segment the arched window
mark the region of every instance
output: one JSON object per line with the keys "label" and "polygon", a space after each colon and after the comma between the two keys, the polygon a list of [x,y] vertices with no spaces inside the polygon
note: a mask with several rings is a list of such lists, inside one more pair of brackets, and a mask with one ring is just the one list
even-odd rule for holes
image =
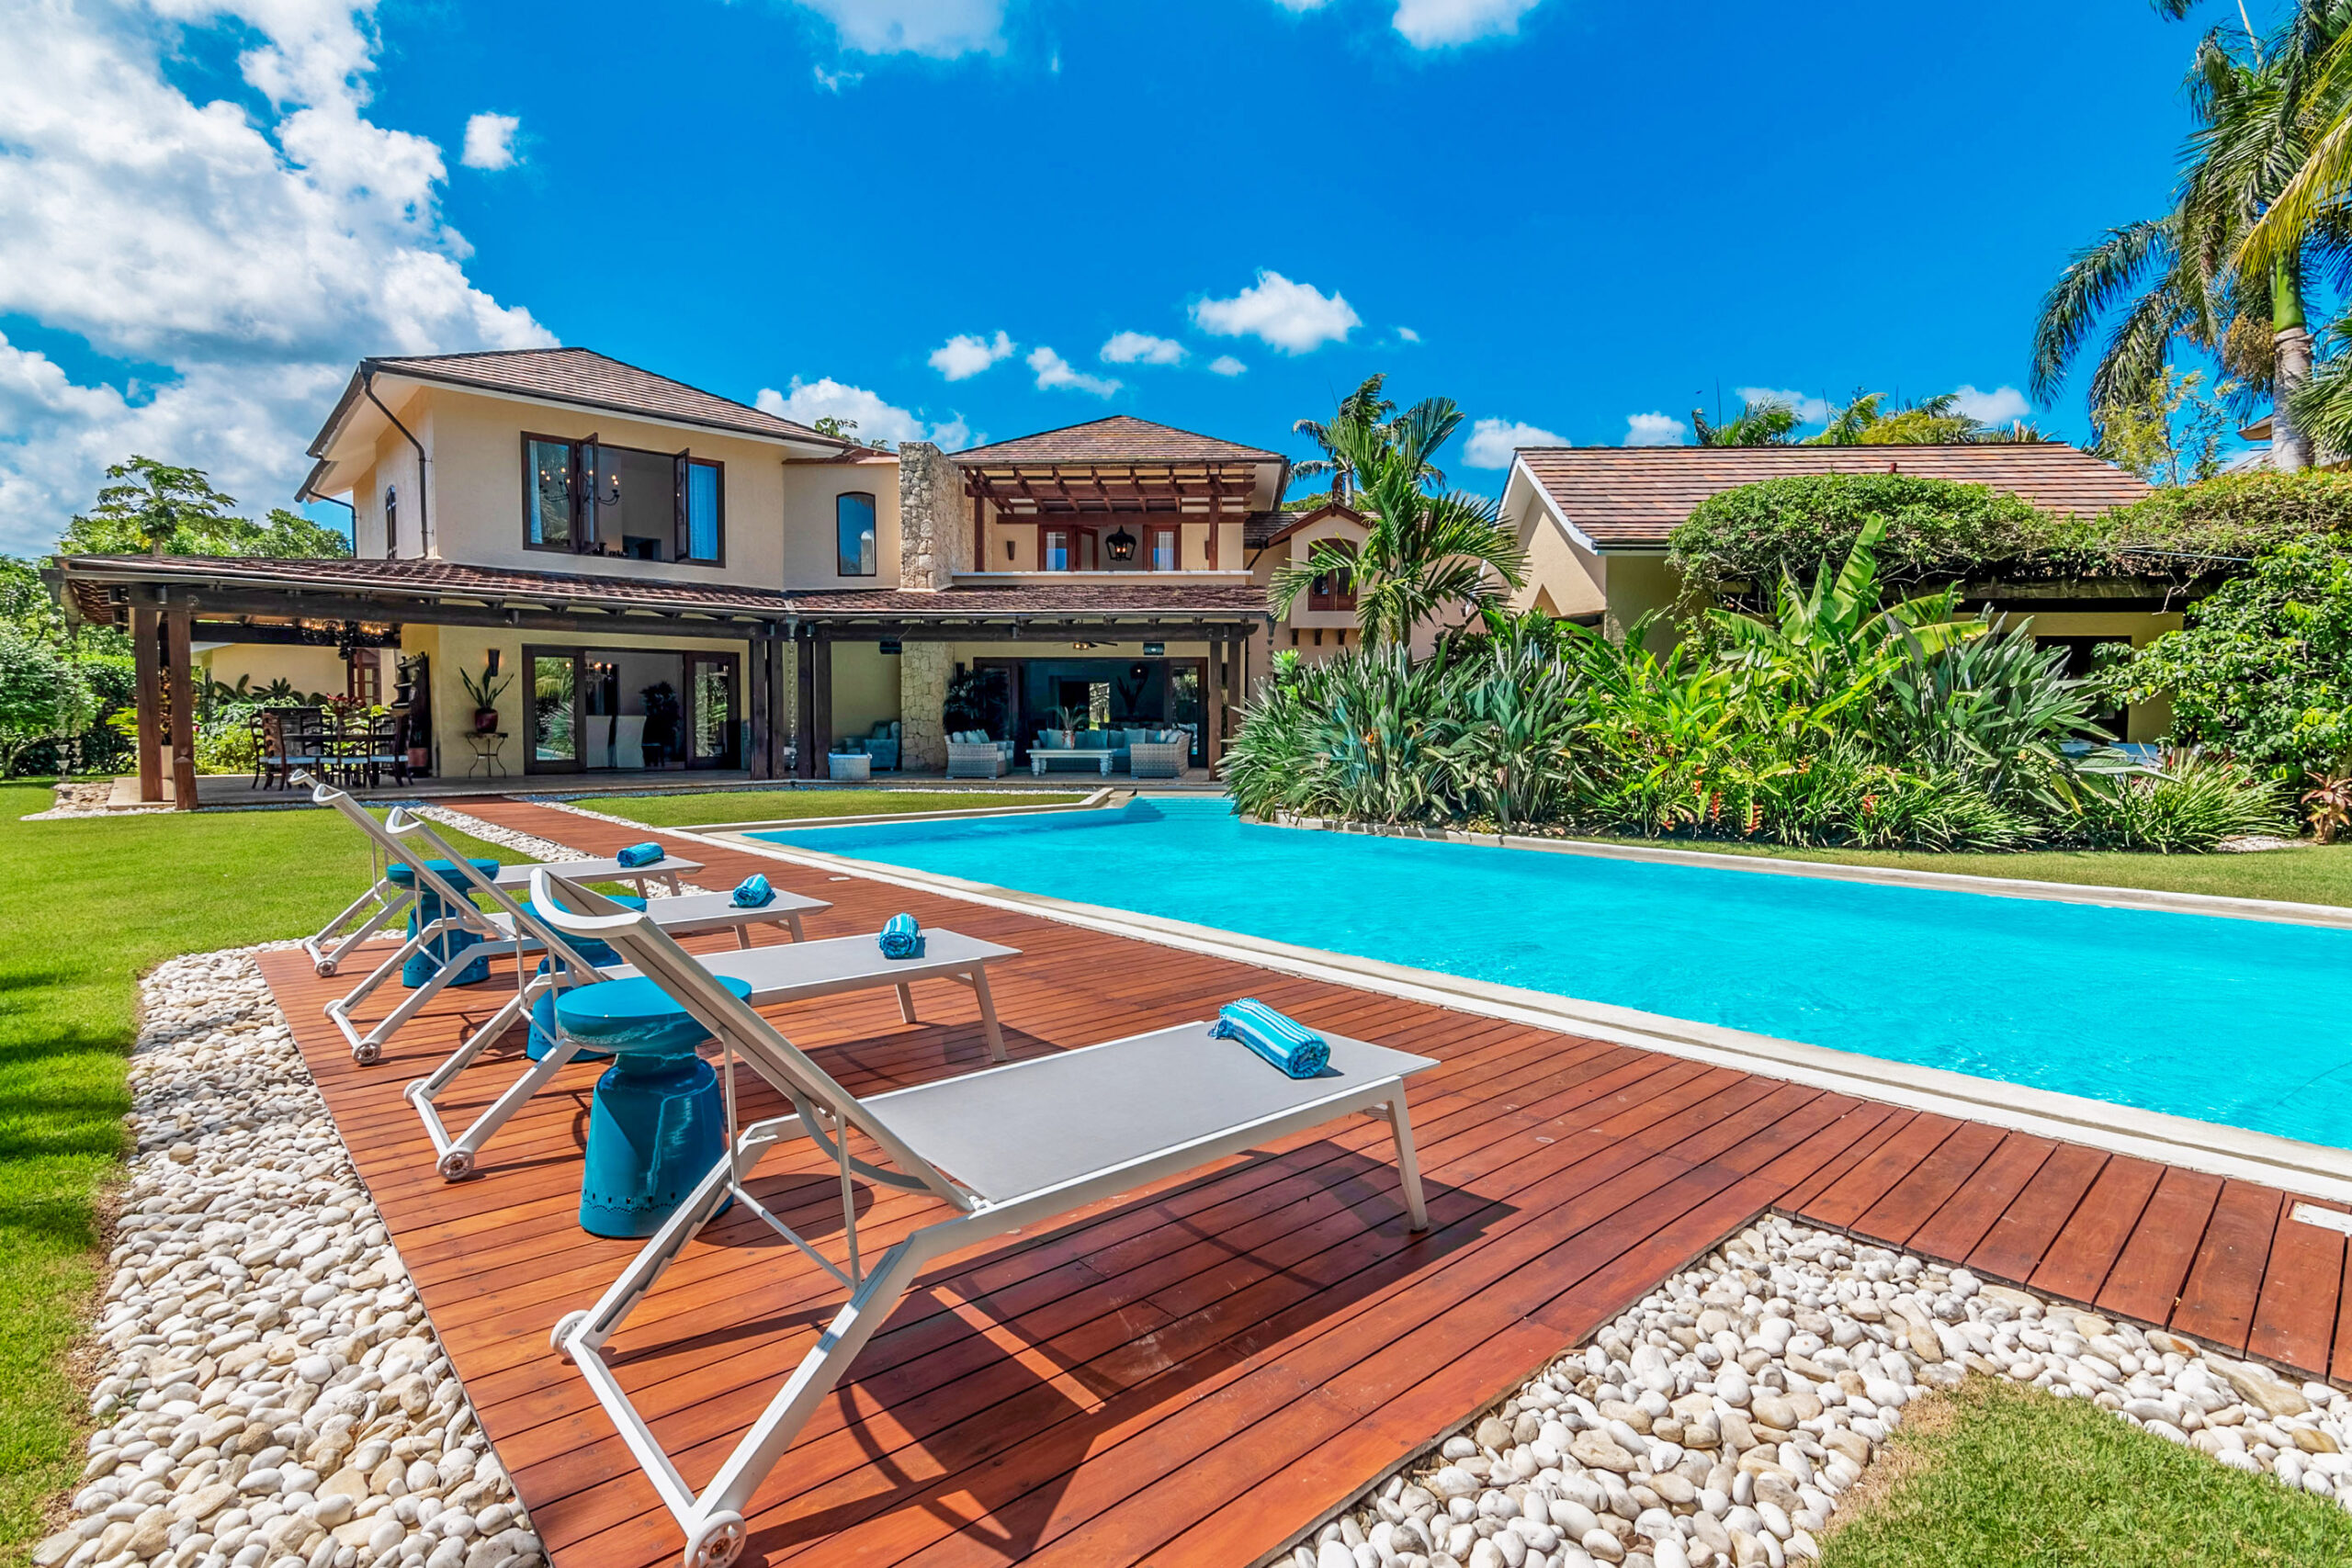
{"label": "arched window", "polygon": [[877,554],[875,497],[869,492],[845,492],[837,497],[837,525],[838,574],[845,577],[876,575],[877,571]]}

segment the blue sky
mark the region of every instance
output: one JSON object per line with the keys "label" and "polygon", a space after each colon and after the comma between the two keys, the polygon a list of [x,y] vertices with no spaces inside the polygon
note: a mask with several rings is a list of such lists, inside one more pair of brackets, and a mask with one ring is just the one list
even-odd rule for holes
{"label": "blue sky", "polygon": [[[1590,0],[831,0],[480,6],[285,0],[166,23],[132,4],[62,13],[0,0],[51,45],[0,68],[0,95],[122,96],[76,127],[0,107],[0,218],[27,236],[0,251],[0,547],[37,547],[77,504],[114,443],[209,465],[254,507],[282,502],[302,471],[300,447],[356,355],[557,341],[594,347],[748,401],[860,416],[868,434],[999,438],[1118,411],[1305,454],[1288,426],[1377,369],[1400,397],[1447,393],[1490,433],[1455,449],[1456,480],[1492,491],[1514,427],[1611,444],[1759,387],[1841,400],[1858,387],[1917,395],[1966,386],[2013,411],[2036,302],[2072,248],[2162,202],[2186,117],[2179,79],[2200,27],[2162,22],[2142,0],[1945,8],[1601,6]],[[2068,436],[2085,428],[2072,400],[2035,416]],[[119,56],[104,81],[75,62],[95,48]]]}

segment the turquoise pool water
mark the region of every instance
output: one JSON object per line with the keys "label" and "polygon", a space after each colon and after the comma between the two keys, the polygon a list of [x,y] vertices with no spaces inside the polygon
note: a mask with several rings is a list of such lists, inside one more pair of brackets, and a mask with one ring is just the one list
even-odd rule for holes
{"label": "turquoise pool water", "polygon": [[1068,898],[2324,1143],[2352,1148],[2352,1012],[2345,1004],[2352,931],[1491,848],[1309,832],[1243,823],[1216,800],[1171,799],[1109,812],[768,831],[760,839]]}

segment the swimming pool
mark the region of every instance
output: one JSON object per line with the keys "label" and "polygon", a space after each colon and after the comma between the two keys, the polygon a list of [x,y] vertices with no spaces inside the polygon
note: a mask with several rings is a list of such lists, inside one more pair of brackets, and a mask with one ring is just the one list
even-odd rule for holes
{"label": "swimming pool", "polygon": [[1272,828],[1237,819],[1221,800],[1174,798],[1105,811],[762,831],[758,839],[1204,926],[2352,1148],[2352,1010],[2345,1003],[2352,931],[1684,865]]}

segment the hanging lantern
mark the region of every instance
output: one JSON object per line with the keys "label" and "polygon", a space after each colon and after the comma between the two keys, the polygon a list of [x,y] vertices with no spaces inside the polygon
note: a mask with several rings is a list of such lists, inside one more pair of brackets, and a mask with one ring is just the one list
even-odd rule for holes
{"label": "hanging lantern", "polygon": [[1134,560],[1138,542],[1136,536],[1123,525],[1102,541],[1108,559],[1123,563]]}

